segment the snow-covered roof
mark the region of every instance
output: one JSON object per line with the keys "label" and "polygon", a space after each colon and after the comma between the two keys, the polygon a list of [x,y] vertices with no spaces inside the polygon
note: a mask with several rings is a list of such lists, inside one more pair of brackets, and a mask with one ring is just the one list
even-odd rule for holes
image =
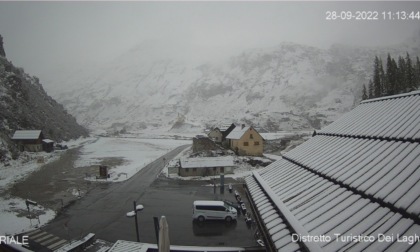
{"label": "snow-covered roof", "polygon": [[240,139],[244,134],[248,129],[249,131],[250,126],[246,126],[244,127],[240,126],[236,126],[229,134],[226,138],[229,139]]}
{"label": "snow-covered roof", "polygon": [[209,206],[207,205],[214,206],[223,206],[226,204],[222,201],[217,201],[201,200],[197,200],[193,202],[193,203],[194,206],[199,205],[205,205]]}
{"label": "snow-covered roof", "polygon": [[221,132],[219,128],[217,127],[213,128],[209,133],[209,134],[215,132]]}
{"label": "snow-covered roof", "polygon": [[404,95],[400,95],[392,96],[365,101],[349,113],[318,132],[322,134],[329,135],[356,137],[377,139],[384,139],[417,141],[420,140],[420,92],[414,92]]}
{"label": "snow-covered roof", "polygon": [[[417,252],[420,248],[420,243],[398,242],[397,236],[420,235],[420,144],[419,140],[420,128],[420,92],[364,102],[335,122],[318,132],[316,136],[284,155],[282,159],[247,178],[246,182],[253,202],[275,248],[285,251],[296,251],[306,246],[311,251],[330,251],[345,250],[360,251],[364,249],[371,251],[405,251],[409,249]],[[330,237],[331,241],[311,242],[300,241],[293,242],[292,233],[320,237]],[[376,238],[371,242],[360,242],[349,239],[343,241],[342,237],[362,235]],[[393,241],[387,242],[378,240],[378,234],[393,237]],[[336,233],[341,235],[337,240]]]}
{"label": "snow-covered roof", "polygon": [[225,156],[223,157],[211,157],[191,158],[181,158],[180,163],[181,161],[181,168],[200,168],[221,167],[230,167],[234,166],[233,157],[231,156]]}
{"label": "snow-covered roof", "polygon": [[16,130],[12,138],[14,140],[35,140],[39,138],[41,133],[41,130]]}

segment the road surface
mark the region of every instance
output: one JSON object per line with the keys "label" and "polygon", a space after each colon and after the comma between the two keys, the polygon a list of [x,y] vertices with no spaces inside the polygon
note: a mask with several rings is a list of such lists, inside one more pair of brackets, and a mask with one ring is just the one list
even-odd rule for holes
{"label": "road surface", "polygon": [[133,209],[133,201],[140,201],[147,189],[160,173],[164,166],[163,159],[170,160],[187,147],[182,146],[175,149],[149,164],[128,180],[121,183],[103,183],[93,189],[84,197],[71,205],[49,224],[43,228],[46,231],[67,239],[77,239],[89,233],[95,233],[97,238],[111,241],[115,241],[119,239],[125,239],[132,236],[134,224],[132,219],[126,217],[126,213]]}

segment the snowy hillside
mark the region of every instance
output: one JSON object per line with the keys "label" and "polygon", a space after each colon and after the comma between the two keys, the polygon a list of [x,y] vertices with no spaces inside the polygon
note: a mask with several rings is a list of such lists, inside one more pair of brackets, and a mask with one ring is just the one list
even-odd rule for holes
{"label": "snowy hillside", "polygon": [[65,109],[45,92],[42,85],[37,77],[31,76],[21,68],[15,66],[6,58],[0,55],[0,162],[8,163],[12,159],[16,159],[19,155],[14,143],[10,139],[16,130],[42,130],[44,137],[52,139],[55,141],[61,141],[88,135],[88,131],[77,123],[74,117],[69,114]]}
{"label": "snowy hillside", "polygon": [[211,63],[198,63],[197,59],[191,60],[192,52],[181,46],[176,50],[168,50],[163,43],[143,43],[96,71],[73,76],[65,80],[67,88],[59,90],[51,83],[45,87],[77,118],[78,122],[90,128],[98,128],[119,130],[123,128],[130,130],[149,128],[156,128],[186,131],[191,128],[216,125],[225,122],[247,123],[261,126],[273,131],[282,130],[319,128],[333,121],[356,105],[359,101],[362,87],[371,77],[374,55],[384,58],[389,51],[393,55],[405,55],[406,51],[413,55],[419,55],[418,38],[413,38],[403,44],[390,48],[360,48],[341,45],[335,45],[326,50],[286,42],[272,48],[254,49]]}

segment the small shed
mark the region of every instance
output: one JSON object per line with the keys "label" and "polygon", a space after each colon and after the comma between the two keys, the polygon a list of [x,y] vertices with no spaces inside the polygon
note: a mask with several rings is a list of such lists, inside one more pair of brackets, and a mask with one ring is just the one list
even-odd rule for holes
{"label": "small shed", "polygon": [[54,151],[54,141],[50,139],[43,139],[42,142],[42,146],[44,151],[46,152],[50,152]]}
{"label": "small shed", "polygon": [[43,143],[42,141],[44,138],[41,130],[16,130],[12,138],[17,144],[20,151],[39,152],[43,150]]}
{"label": "small shed", "polygon": [[211,176],[223,174],[232,174],[234,170],[235,164],[234,166],[234,161],[232,156],[226,156],[222,157],[211,157],[189,158],[182,158],[180,161],[179,175],[184,177],[191,176]]}

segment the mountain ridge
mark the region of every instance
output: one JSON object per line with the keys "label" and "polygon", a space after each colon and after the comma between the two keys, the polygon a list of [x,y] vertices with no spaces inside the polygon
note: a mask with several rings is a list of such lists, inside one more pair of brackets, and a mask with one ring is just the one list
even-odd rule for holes
{"label": "mountain ridge", "polygon": [[88,130],[77,124],[76,119],[67,112],[62,105],[57,102],[50,96],[45,91],[38,78],[28,74],[21,68],[15,67],[5,56],[0,56],[0,156],[0,161],[6,161],[11,158],[15,158],[19,155],[10,138],[16,130],[42,130],[44,137],[52,139],[56,141],[68,140],[88,135]]}
{"label": "mountain ridge", "polygon": [[[414,38],[394,47],[385,47],[377,48],[336,45],[324,49],[287,42],[274,47],[250,49],[214,63],[190,64],[178,59],[167,59],[163,57],[149,58],[144,52],[151,49],[138,46],[104,67],[104,71],[87,81],[75,78],[74,82],[80,88],[58,94],[57,98],[74,114],[80,123],[92,129],[97,128],[112,130],[129,129],[159,128],[170,130],[177,121],[179,113],[185,117],[184,122],[201,128],[219,124],[224,122],[249,123],[273,130],[290,130],[319,128],[328,124],[347,111],[360,101],[362,84],[367,84],[372,72],[373,59],[377,55],[383,58],[389,53],[402,56],[407,52],[413,55],[419,55],[420,50],[416,44],[419,38]],[[159,52],[158,45],[153,51]]]}

